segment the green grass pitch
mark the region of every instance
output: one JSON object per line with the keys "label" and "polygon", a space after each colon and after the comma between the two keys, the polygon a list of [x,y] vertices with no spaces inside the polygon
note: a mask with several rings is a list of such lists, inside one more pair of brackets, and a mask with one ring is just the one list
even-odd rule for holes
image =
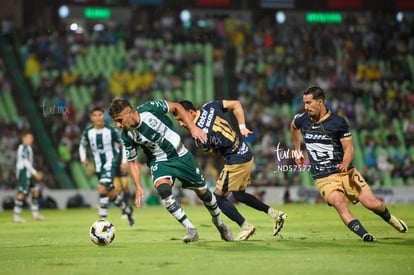
{"label": "green grass pitch", "polygon": [[[97,209],[53,210],[42,210],[47,221],[37,222],[30,219],[30,210],[24,210],[23,216],[28,221],[23,224],[12,223],[12,211],[0,211],[0,274],[151,274],[336,274],[414,274],[414,205],[388,205],[391,212],[405,220],[409,228],[408,234],[401,234],[376,215],[359,205],[351,206],[351,210],[362,222],[366,229],[378,239],[378,243],[365,243],[343,225],[333,208],[323,205],[292,204],[274,206],[283,210],[288,214],[288,218],[281,232],[282,238],[272,236],[272,223],[267,215],[242,205],[238,206],[249,222],[254,224],[257,229],[256,233],[250,240],[243,242],[225,242],[221,240],[206,209],[201,206],[184,206],[185,212],[198,229],[200,240],[195,243],[184,244],[181,240],[185,233],[184,229],[161,207],[144,207],[135,211],[136,225],[130,228],[126,220],[122,220],[118,209],[111,207],[108,218],[115,226],[117,231],[115,240],[110,246],[101,247],[93,244],[89,238],[89,227],[97,218]],[[238,226],[224,217],[225,221],[230,225],[234,235],[238,234]]]}

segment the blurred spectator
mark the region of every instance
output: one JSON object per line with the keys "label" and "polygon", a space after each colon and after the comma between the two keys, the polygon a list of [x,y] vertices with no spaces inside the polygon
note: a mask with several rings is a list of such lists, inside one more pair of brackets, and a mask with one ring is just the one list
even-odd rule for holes
{"label": "blurred spectator", "polygon": [[391,172],[394,168],[393,164],[389,162],[386,150],[381,147],[378,150],[377,163],[378,169],[384,174],[386,174],[391,173]]}
{"label": "blurred spectator", "polygon": [[[92,31],[78,34],[68,31],[51,30],[47,32],[38,31],[28,34],[23,42],[22,60],[26,75],[35,86],[37,99],[47,98],[58,106],[71,106],[67,115],[50,117],[45,121],[56,148],[60,147],[60,140],[67,137],[72,145],[77,143],[77,127],[84,127],[88,121],[87,112],[88,101],[81,95],[86,104],[81,106],[71,100],[71,88],[83,85],[94,87],[90,102],[109,102],[113,96],[126,96],[138,101],[152,98],[157,93],[183,89],[186,80],[194,80],[193,63],[205,64],[203,53],[196,49],[194,42],[214,44],[214,75],[220,79],[225,71],[230,71],[230,76],[234,76],[236,95],[246,108],[247,118],[246,123],[255,131],[248,141],[257,155],[258,165],[255,173],[256,183],[281,185],[286,179],[270,173],[274,168],[274,155],[270,154],[278,142],[285,142],[288,149],[292,142],[283,136],[292,114],[302,109],[301,91],[308,85],[313,84],[322,86],[337,99],[329,103],[332,109],[346,116],[352,128],[371,133],[372,141],[367,146],[378,146],[383,148],[364,147],[365,164],[372,173],[376,162],[381,173],[390,173],[393,165],[410,165],[403,154],[391,156],[389,146],[398,146],[400,151],[406,150],[413,145],[414,135],[413,116],[414,96],[412,72],[406,59],[414,50],[414,38],[406,31],[414,28],[412,20],[404,23],[405,29],[382,14],[377,15],[383,24],[372,26],[370,19],[355,21],[347,20],[337,25],[307,25],[292,21],[269,28],[268,18],[260,18],[252,22],[230,16],[222,19],[214,19],[212,26],[204,30],[194,27],[191,31],[183,30],[179,23],[163,29],[161,19],[154,18],[153,25],[139,30],[110,26],[99,32]],[[93,73],[85,73],[79,69],[85,60],[100,46],[108,51],[112,45],[116,48],[116,53],[106,71],[93,66]],[[394,118],[402,121],[400,128],[386,136]],[[0,93],[13,91],[9,81],[1,81]],[[226,68],[222,58],[234,58],[235,67]],[[227,41],[229,46],[234,48],[234,56],[229,54],[222,41]],[[10,135],[5,129],[5,146],[8,146]],[[287,115],[282,109],[281,103],[288,103]],[[28,127],[23,117],[19,121],[23,128]],[[3,20],[2,29],[7,29],[8,20]],[[403,176],[395,171],[394,175]],[[209,161],[203,157],[202,162]]]}

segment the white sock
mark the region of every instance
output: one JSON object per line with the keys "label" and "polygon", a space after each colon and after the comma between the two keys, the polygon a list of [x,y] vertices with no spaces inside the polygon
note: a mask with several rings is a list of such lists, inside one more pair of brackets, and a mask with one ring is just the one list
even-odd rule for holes
{"label": "white sock", "polygon": [[276,214],[276,210],[270,207],[269,206],[268,212],[267,212],[269,216],[273,218]]}
{"label": "white sock", "polygon": [[249,224],[246,219],[241,226],[241,228],[246,228]]}
{"label": "white sock", "polygon": [[190,221],[187,217],[186,214],[183,209],[176,201],[173,195],[171,195],[165,199],[161,200],[165,208],[169,211],[171,215],[173,215],[176,219],[178,221],[186,228],[195,228],[195,227]]}
{"label": "white sock", "polygon": [[109,198],[107,196],[103,196],[99,198],[99,217],[103,219],[107,218],[108,210]]}

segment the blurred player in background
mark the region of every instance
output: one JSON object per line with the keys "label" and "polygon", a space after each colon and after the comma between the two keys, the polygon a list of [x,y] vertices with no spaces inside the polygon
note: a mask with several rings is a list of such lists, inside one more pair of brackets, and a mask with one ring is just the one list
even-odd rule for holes
{"label": "blurred player in background", "polygon": [[[130,225],[134,225],[133,213],[133,209],[125,203],[122,193],[118,193],[113,183],[115,168],[119,165],[118,160],[118,156],[120,153],[123,157],[122,150],[122,142],[116,129],[105,125],[104,116],[104,109],[95,106],[90,112],[90,118],[92,125],[86,128],[82,135],[79,147],[79,153],[82,164],[86,167],[88,166],[87,153],[88,146],[92,152],[95,168],[95,170],[99,180],[98,190],[99,196],[99,215],[100,219],[106,219],[108,214],[108,205],[110,200],[126,214]],[[122,162],[126,162],[125,158]]]}
{"label": "blurred player in background", "polygon": [[149,101],[140,106],[133,108],[127,100],[119,98],[112,101],[109,108],[109,114],[116,123],[122,130],[121,136],[125,145],[131,175],[136,186],[136,192],[135,203],[137,207],[141,207],[144,190],[141,183],[140,166],[137,151],[140,146],[147,158],[147,165],[150,169],[153,183],[161,199],[164,206],[169,212],[186,230],[186,234],[183,239],[185,243],[198,241],[198,234],[196,228],[187,217],[185,212],[172,193],[172,188],[176,178],[182,182],[182,187],[193,190],[212,216],[212,220],[223,240],[232,242],[233,238],[230,229],[225,225],[220,215],[220,211],[215,197],[208,189],[206,183],[195,159],[185,146],[180,136],[176,131],[172,120],[167,116],[168,112],[176,112],[182,116],[184,121],[188,124],[193,138],[206,142],[206,135],[202,130],[196,127],[180,104],[163,100]]}
{"label": "blurred player in background", "polygon": [[[127,163],[125,155],[124,157],[125,151],[123,145],[121,148],[122,152],[118,155],[118,160],[119,165],[116,166],[115,171],[114,182],[115,190],[116,190],[118,194],[123,194],[123,199],[126,205],[129,205],[130,199],[131,198],[130,193],[130,185],[127,167]],[[127,218],[126,212],[125,214],[123,211],[122,216],[123,218]]]}
{"label": "blurred player in background", "polygon": [[[179,102],[189,114],[194,121],[195,124],[206,132],[208,141],[204,144],[198,143],[197,145],[207,152],[211,151],[218,152],[223,156],[226,162],[217,181],[214,193],[217,199],[219,207],[228,217],[240,226],[240,231],[235,240],[246,240],[255,233],[256,228],[244,218],[233,204],[227,197],[232,193],[234,199],[269,215],[273,221],[273,235],[276,236],[282,228],[287,215],[283,212],[275,209],[266,204],[253,195],[246,192],[246,188],[251,182],[251,172],[253,168],[254,160],[253,154],[249,147],[232,127],[225,114],[227,111],[231,111],[234,115],[239,125],[240,132],[243,137],[248,137],[252,132],[245,125],[245,118],[243,108],[239,100],[230,100],[214,101],[204,104],[198,112],[189,100],[184,100]],[[176,118],[181,126],[188,128],[185,122],[176,116]]]}
{"label": "blurred player in background", "polygon": [[[305,90],[303,98],[305,112],[294,116],[290,128],[296,152],[300,152],[301,146],[301,133],[302,133],[311,164],[311,172],[320,193],[327,203],[335,208],[345,225],[352,231],[362,238],[364,242],[373,242],[377,239],[366,231],[358,219],[350,212],[348,202],[355,204],[359,202],[365,207],[378,215],[401,233],[407,232],[408,228],[402,220],[392,215],[382,201],[376,198],[360,172],[352,164],[354,153],[350,128],[346,120],[342,117],[330,111],[325,105],[325,93],[320,87],[312,86]],[[303,154],[296,154],[295,162],[299,165],[303,165]]]}
{"label": "blurred player in background", "polygon": [[28,131],[23,133],[22,138],[22,144],[19,145],[17,151],[16,176],[18,180],[19,186],[17,194],[15,198],[14,207],[14,214],[13,218],[15,223],[22,223],[26,221],[20,215],[26,198],[30,192],[32,197],[31,206],[32,216],[34,220],[41,221],[45,219],[42,215],[39,214],[39,207],[40,185],[34,181],[40,182],[42,179],[42,175],[33,166],[33,159],[34,159],[32,146],[34,139],[33,134]]}

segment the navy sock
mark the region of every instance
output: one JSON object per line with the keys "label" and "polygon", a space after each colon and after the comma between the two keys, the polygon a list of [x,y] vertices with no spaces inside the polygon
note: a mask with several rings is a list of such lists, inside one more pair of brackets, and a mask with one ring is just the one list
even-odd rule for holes
{"label": "navy sock", "polygon": [[221,196],[219,196],[215,194],[218,205],[223,213],[229,218],[235,222],[240,226],[244,223],[245,219],[239,212],[235,206],[225,197]]}
{"label": "navy sock", "polygon": [[232,192],[235,199],[240,202],[245,204],[257,210],[262,211],[266,213],[268,212],[269,206],[264,203],[251,194],[247,193],[243,190],[244,191],[234,191]]}
{"label": "navy sock", "polygon": [[388,209],[385,206],[385,210],[384,212],[372,211],[375,213],[380,216],[383,220],[387,222],[391,219],[391,215]]}
{"label": "navy sock", "polygon": [[362,225],[358,219],[354,219],[356,220],[353,220],[347,225],[349,229],[362,238],[364,235],[368,233]]}
{"label": "navy sock", "polygon": [[131,199],[130,192],[124,192],[124,201],[128,206],[129,204]]}

